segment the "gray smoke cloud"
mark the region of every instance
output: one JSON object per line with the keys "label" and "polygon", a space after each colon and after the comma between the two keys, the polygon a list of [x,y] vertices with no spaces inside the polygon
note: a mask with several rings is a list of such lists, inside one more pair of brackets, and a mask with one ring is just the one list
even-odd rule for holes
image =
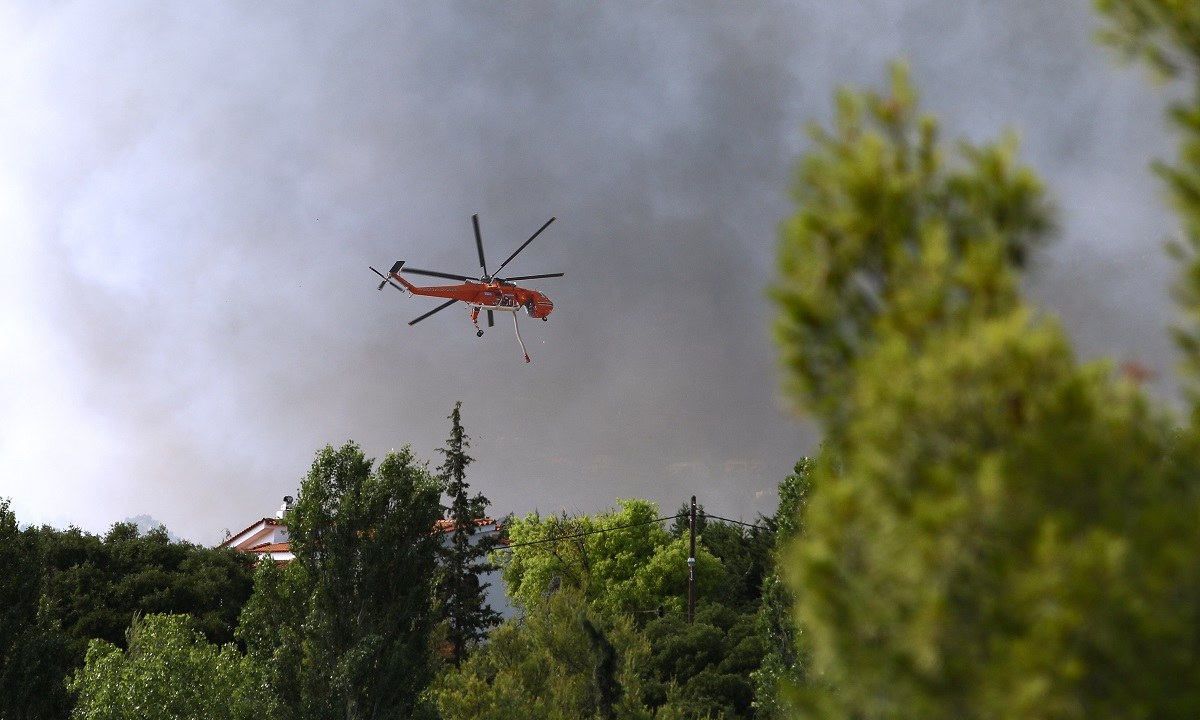
{"label": "gray smoke cloud", "polygon": [[[598,511],[621,497],[650,497],[671,513],[692,493],[713,513],[746,518],[775,509],[775,485],[819,439],[811,426],[784,409],[765,295],[795,159],[805,146],[804,123],[828,121],[836,85],[882,85],[889,61],[903,58],[947,136],[988,141],[1010,127],[1021,135],[1023,157],[1045,177],[1062,211],[1063,238],[1042,259],[1030,292],[1063,317],[1083,353],[1138,360],[1159,374],[1161,392],[1170,393],[1168,265],[1159,248],[1173,227],[1147,163],[1173,152],[1162,118],[1163,92],[1097,46],[1088,1],[875,0],[858,2],[354,3],[17,3],[0,13],[0,84],[8,101],[0,119],[0,339],[0,497],[11,497],[20,520],[101,529],[124,517],[148,513],[181,536],[210,543],[268,513],[295,490],[319,446],[354,439],[373,457],[406,443],[436,465],[453,404],[460,399],[476,462],[468,479],[500,512]],[[368,268],[396,261],[470,276],[477,271],[469,215],[478,212],[492,268],[552,215],[559,219],[508,268],[515,274],[565,271],[566,278],[534,282],[557,303],[549,323],[526,320],[520,329],[534,361],[525,366],[507,316],[479,340],[460,307],[407,327],[436,301],[378,292]]]}

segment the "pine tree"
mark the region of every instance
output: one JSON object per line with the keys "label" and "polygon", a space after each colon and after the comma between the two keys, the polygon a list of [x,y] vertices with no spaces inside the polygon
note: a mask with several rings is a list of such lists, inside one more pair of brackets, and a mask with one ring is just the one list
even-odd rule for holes
{"label": "pine tree", "polygon": [[447,521],[446,540],[440,548],[440,576],[438,592],[451,662],[457,666],[464,660],[470,647],[486,636],[488,630],[499,623],[500,615],[486,603],[486,590],[490,584],[481,581],[480,576],[492,569],[488,557],[500,540],[495,534],[476,540],[477,520],[484,517],[489,501],[482,494],[468,495],[469,485],[466,480],[466,468],[475,460],[466,453],[471,441],[461,423],[461,400],[448,417],[451,421],[451,432],[445,447],[437,449],[445,458],[438,471],[449,505],[442,508]]}
{"label": "pine tree", "polygon": [[1013,144],[943,148],[933,118],[921,118],[904,71],[884,93],[842,93],[835,129],[814,131],[815,146],[802,162],[796,188],[797,213],[783,225],[780,261],[778,338],[796,399],[824,427],[825,443],[812,468],[812,492],[802,517],[803,534],[784,557],[809,664],[800,701],[807,716],[836,718],[1107,717],[1200,717],[1200,677],[1195,638],[1200,636],[1200,536],[1195,519],[1200,511],[1200,437],[1195,427],[1180,429],[1135,386],[1114,377],[1110,364],[1077,362],[1060,324],[1021,297],[1020,273],[1051,223],[1037,176],[1015,160]]}

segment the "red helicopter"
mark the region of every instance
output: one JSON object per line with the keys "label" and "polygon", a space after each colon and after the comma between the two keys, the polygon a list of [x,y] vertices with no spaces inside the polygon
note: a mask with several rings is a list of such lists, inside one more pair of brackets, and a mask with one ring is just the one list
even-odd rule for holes
{"label": "red helicopter", "polygon": [[[539,291],[517,286],[515,281],[560,277],[565,273],[551,273],[500,278],[497,274],[554,221],[553,216],[502,263],[494,273],[489,273],[486,264],[477,213],[472,216],[475,238],[482,274],[478,279],[460,275],[407,267],[404,260],[397,261],[386,275],[373,267],[369,268],[383,279],[378,288],[382,290],[385,285],[391,285],[402,292],[406,289],[413,295],[448,298],[446,302],[409,322],[410,327],[459,301],[471,306],[471,320],[477,331],[477,336],[483,336],[483,329],[479,328],[478,317],[481,309],[486,311],[488,328],[494,326],[494,311],[512,312],[516,334],[527,363],[531,361],[520,335],[516,312],[523,309],[532,317],[546,321],[554,307],[550,299]],[[463,281],[461,285],[427,286],[415,286],[399,273],[408,273]]]}

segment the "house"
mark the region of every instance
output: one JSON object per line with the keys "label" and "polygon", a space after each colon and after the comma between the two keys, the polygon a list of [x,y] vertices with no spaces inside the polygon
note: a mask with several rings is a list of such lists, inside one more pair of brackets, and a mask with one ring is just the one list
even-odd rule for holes
{"label": "house", "polygon": [[[258,520],[248,527],[225,540],[220,547],[229,547],[241,552],[251,553],[262,559],[269,559],[281,565],[291,562],[296,557],[291,550],[286,521],[286,514],[291,508],[293,497],[286,496],[280,509],[273,518],[265,517]],[[483,574],[479,581],[488,583],[484,600],[505,619],[515,615],[515,610],[511,605],[505,592],[501,572],[497,569]],[[498,521],[489,517],[475,519],[476,530],[472,536],[472,542],[477,543],[488,535],[500,532],[502,527]],[[449,538],[454,531],[452,520],[442,519],[435,523],[434,532],[441,534],[444,539]]]}
{"label": "house", "polygon": [[292,503],[292,497],[286,496],[283,505],[274,518],[263,517],[240,532],[232,535],[222,543],[220,547],[229,547],[238,551],[255,554],[261,559],[270,559],[279,564],[286,564],[295,558],[290,548],[287,526],[284,518]]}

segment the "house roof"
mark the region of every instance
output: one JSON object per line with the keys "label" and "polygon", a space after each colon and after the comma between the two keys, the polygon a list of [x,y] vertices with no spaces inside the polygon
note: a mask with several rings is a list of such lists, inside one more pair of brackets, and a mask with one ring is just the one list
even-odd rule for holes
{"label": "house roof", "polygon": [[246,549],[245,552],[262,553],[286,553],[291,552],[289,542],[284,542],[280,543],[265,543]]}
{"label": "house roof", "polygon": [[[232,547],[243,552],[248,552],[256,554],[279,554],[292,552],[288,541],[273,543],[265,542],[249,547],[239,547],[234,543],[240,538],[244,538],[254,530],[260,527],[281,527],[286,529],[287,523],[280,519],[264,517],[256,521],[241,531],[230,536],[220,547]],[[455,525],[453,519],[440,519],[435,522],[434,533],[443,534],[454,531]],[[496,520],[490,517],[484,517],[473,520],[477,528],[492,526],[499,530],[501,526]]]}
{"label": "house roof", "polygon": [[220,547],[227,547],[232,545],[234,541],[250,532],[260,525],[267,527],[287,525],[278,519],[265,517],[254,522],[239,532],[232,534],[222,543]]}
{"label": "house roof", "polygon": [[[441,533],[452,532],[455,528],[455,522],[451,519],[440,519],[435,522],[435,531]],[[474,520],[475,527],[482,527],[491,525],[495,525],[499,528],[497,521],[489,517],[482,517]]]}

